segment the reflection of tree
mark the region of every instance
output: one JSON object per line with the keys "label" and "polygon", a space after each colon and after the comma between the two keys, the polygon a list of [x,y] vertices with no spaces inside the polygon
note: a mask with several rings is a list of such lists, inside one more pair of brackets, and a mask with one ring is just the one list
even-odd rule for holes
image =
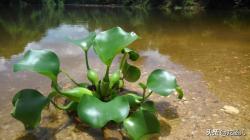
{"label": "reflection of tree", "polygon": [[211,13],[183,14],[180,10],[179,12],[163,13],[160,11],[155,10],[149,11],[127,8],[119,8],[73,7],[55,8],[57,7],[43,7],[45,8],[34,7],[37,9],[27,8],[21,9],[0,9],[1,14],[0,23],[0,56],[8,58],[12,55],[23,51],[23,48],[31,41],[39,40],[49,28],[57,27],[60,24],[80,24],[87,25],[88,30],[93,31],[97,29],[107,29],[116,26],[120,26],[129,31],[134,31],[141,35],[145,39],[149,35],[153,37],[160,33],[163,34],[167,34],[173,32],[183,33],[186,32],[192,32],[192,27],[195,27],[202,32],[204,28],[211,30],[217,31],[218,27],[224,28],[243,29],[247,29],[250,21],[247,17],[250,17],[248,13],[241,13],[235,12],[223,13],[221,12],[209,14]]}
{"label": "reflection of tree", "polygon": [[249,24],[249,22],[241,22],[244,21],[250,21],[249,13],[244,12],[240,11],[233,11],[231,15],[232,16],[230,16],[224,19],[226,20],[224,20],[225,24],[226,24],[235,30],[245,30],[245,26],[246,28]]}
{"label": "reflection of tree", "polygon": [[60,9],[55,10],[51,9],[45,9],[45,8],[38,10],[34,10],[29,8],[27,9],[10,9],[12,10],[2,9],[0,11],[3,16],[1,16],[0,21],[0,30],[1,34],[0,41],[1,42],[0,47],[0,56],[8,58],[12,55],[23,51],[24,47],[26,46],[28,42],[37,40],[41,38],[46,30],[50,27],[55,27],[61,22],[59,21],[63,11]]}

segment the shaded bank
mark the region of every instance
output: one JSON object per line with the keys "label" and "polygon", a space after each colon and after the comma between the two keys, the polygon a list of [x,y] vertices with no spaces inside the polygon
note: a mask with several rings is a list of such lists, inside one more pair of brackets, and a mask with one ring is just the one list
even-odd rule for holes
{"label": "shaded bank", "polygon": [[[183,30],[187,30],[187,24],[190,23],[195,22],[211,26],[216,22],[219,26],[224,26],[229,29],[231,28],[237,30],[244,30],[249,23],[250,17],[247,11],[233,11],[227,12],[223,11],[205,12],[196,13],[192,12],[176,11],[144,10],[129,8],[110,8],[101,7],[97,8],[93,7],[73,7],[75,6],[60,8],[52,8],[36,6],[29,6],[25,8],[12,7],[8,8],[4,7],[0,8],[1,15],[0,18],[0,32],[3,34],[0,38],[1,43],[0,46],[0,55],[8,59],[14,54],[22,52],[26,44],[31,40],[36,41],[45,35],[47,29],[59,26],[61,23],[68,24],[73,23],[81,17],[81,24],[85,24],[82,22],[88,22],[89,29],[93,31],[98,27],[107,28],[114,26],[127,24],[132,30],[137,28],[146,32],[157,31],[165,27],[165,24],[159,24],[165,19],[167,26],[175,28],[177,26]],[[153,27],[148,25],[153,24]]]}
{"label": "shaded bank", "polygon": [[[63,8],[52,8],[37,6],[29,6],[25,8],[11,7],[4,7],[0,8],[1,15],[0,18],[0,31],[2,35],[0,38],[1,43],[0,46],[0,56],[9,59],[14,54],[18,54],[24,50],[24,48],[31,40],[36,41],[43,37],[46,33],[47,29],[59,26],[61,24],[70,24],[80,20],[78,24],[83,24],[88,23],[89,30],[94,31],[97,27],[105,28],[109,28],[113,26],[122,25],[131,29],[142,30],[146,32],[146,33],[159,31],[165,28],[165,26],[176,28],[180,29],[184,31],[188,29],[187,25],[197,22],[201,24],[197,28],[200,26],[206,26],[209,28],[219,25],[225,27],[226,29],[241,30],[247,29],[250,19],[249,12],[245,11],[228,11],[230,12],[220,11],[206,12],[204,11],[199,13],[183,11],[172,11],[150,10],[144,10],[129,8],[109,8],[101,7],[97,8],[93,7],[89,7],[67,6]],[[167,32],[171,32],[171,28],[169,28]],[[164,20],[167,23],[161,24]]]}
{"label": "shaded bank", "polygon": [[51,7],[61,7],[66,4],[71,4],[92,5],[116,5],[130,7],[134,7],[146,9],[152,8],[171,9],[177,10],[186,9],[191,10],[208,9],[206,10],[213,9],[235,9],[250,8],[250,0],[197,0],[146,0],[95,0],[1,0],[0,4],[5,5],[19,5],[23,6],[31,4],[37,4]]}

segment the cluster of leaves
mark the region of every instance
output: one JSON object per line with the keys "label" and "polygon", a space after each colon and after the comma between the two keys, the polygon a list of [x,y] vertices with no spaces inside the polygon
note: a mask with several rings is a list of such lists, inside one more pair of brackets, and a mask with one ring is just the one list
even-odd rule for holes
{"label": "cluster of leaves", "polygon": [[[44,107],[52,103],[57,109],[76,111],[79,118],[83,122],[94,128],[103,128],[108,122],[113,121],[117,123],[121,123],[128,136],[132,139],[140,139],[150,134],[160,132],[160,126],[156,116],[156,109],[153,102],[148,99],[152,93],[156,93],[162,96],[167,96],[176,90],[179,94],[179,98],[182,98],[183,94],[182,90],[178,85],[175,77],[166,71],[159,69],[153,71],[149,76],[146,83],[139,83],[139,85],[142,89],[143,93],[141,96],[135,93],[129,92],[121,93],[124,86],[124,80],[131,82],[137,81],[140,77],[140,69],[130,64],[129,61],[135,61],[139,58],[139,54],[126,47],[139,38],[134,32],[128,33],[118,26],[109,30],[98,33],[90,33],[86,38],[79,40],[73,40],[69,39],[70,42],[80,47],[84,52],[87,70],[87,77],[90,83],[78,83],[69,76],[65,71],[60,68],[60,63],[59,59],[55,53],[49,50],[31,50],[27,51],[22,59],[14,65],[14,71],[32,71],[43,75],[51,79],[51,93],[46,97],[38,91],[34,89],[24,89],[18,92],[13,98],[12,103],[14,107],[11,114],[15,118],[23,123],[26,129],[32,129],[38,126],[41,119],[41,113]],[[88,50],[92,47],[100,59],[106,66],[106,72],[104,77],[100,79],[96,71],[88,64]],[[70,89],[62,89],[60,85],[58,84],[57,79],[59,73],[65,74],[76,86]],[[116,71],[110,74],[109,69],[113,60],[119,53],[123,55],[120,61],[120,64]],[[69,103],[64,105],[56,103],[54,99],[57,96],[62,96],[69,100]]]}

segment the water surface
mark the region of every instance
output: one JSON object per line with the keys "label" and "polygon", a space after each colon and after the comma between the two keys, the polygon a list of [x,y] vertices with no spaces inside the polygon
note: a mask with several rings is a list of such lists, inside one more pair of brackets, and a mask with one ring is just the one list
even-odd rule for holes
{"label": "water surface", "polygon": [[[154,56],[153,60],[148,62],[146,67],[151,65],[154,66],[162,61],[160,56],[165,56],[175,63],[183,66],[190,70],[201,74],[205,82],[213,94],[217,96],[221,101],[237,107],[241,110],[242,115],[248,119],[250,106],[250,41],[250,12],[242,11],[225,12],[221,11],[212,12],[190,13],[177,12],[173,13],[157,11],[146,11],[118,8],[97,8],[75,7],[66,7],[63,9],[52,9],[35,7],[22,9],[14,8],[7,9],[1,7],[0,12],[0,104],[1,108],[0,113],[0,118],[3,119],[9,117],[12,96],[18,91],[24,88],[37,88],[45,94],[49,91],[49,80],[39,75],[27,72],[15,73],[12,72],[12,65],[23,56],[24,52],[30,49],[50,49],[54,51],[59,55],[62,66],[66,70],[79,81],[85,80],[84,74],[83,54],[80,49],[64,41],[65,37],[78,38],[82,38],[92,31],[98,32],[116,26],[120,26],[128,31],[134,31],[143,38],[130,46],[141,53],[147,52]],[[89,56],[91,62],[100,64],[92,51]],[[96,65],[100,72],[103,65]],[[140,62],[141,66],[145,63]]]}

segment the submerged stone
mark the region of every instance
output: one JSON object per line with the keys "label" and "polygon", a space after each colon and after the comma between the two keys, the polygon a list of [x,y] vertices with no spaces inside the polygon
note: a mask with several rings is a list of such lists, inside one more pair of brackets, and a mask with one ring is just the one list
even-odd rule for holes
{"label": "submerged stone", "polygon": [[223,111],[230,114],[238,114],[239,112],[239,110],[235,107],[227,105],[226,104],[223,108]]}

